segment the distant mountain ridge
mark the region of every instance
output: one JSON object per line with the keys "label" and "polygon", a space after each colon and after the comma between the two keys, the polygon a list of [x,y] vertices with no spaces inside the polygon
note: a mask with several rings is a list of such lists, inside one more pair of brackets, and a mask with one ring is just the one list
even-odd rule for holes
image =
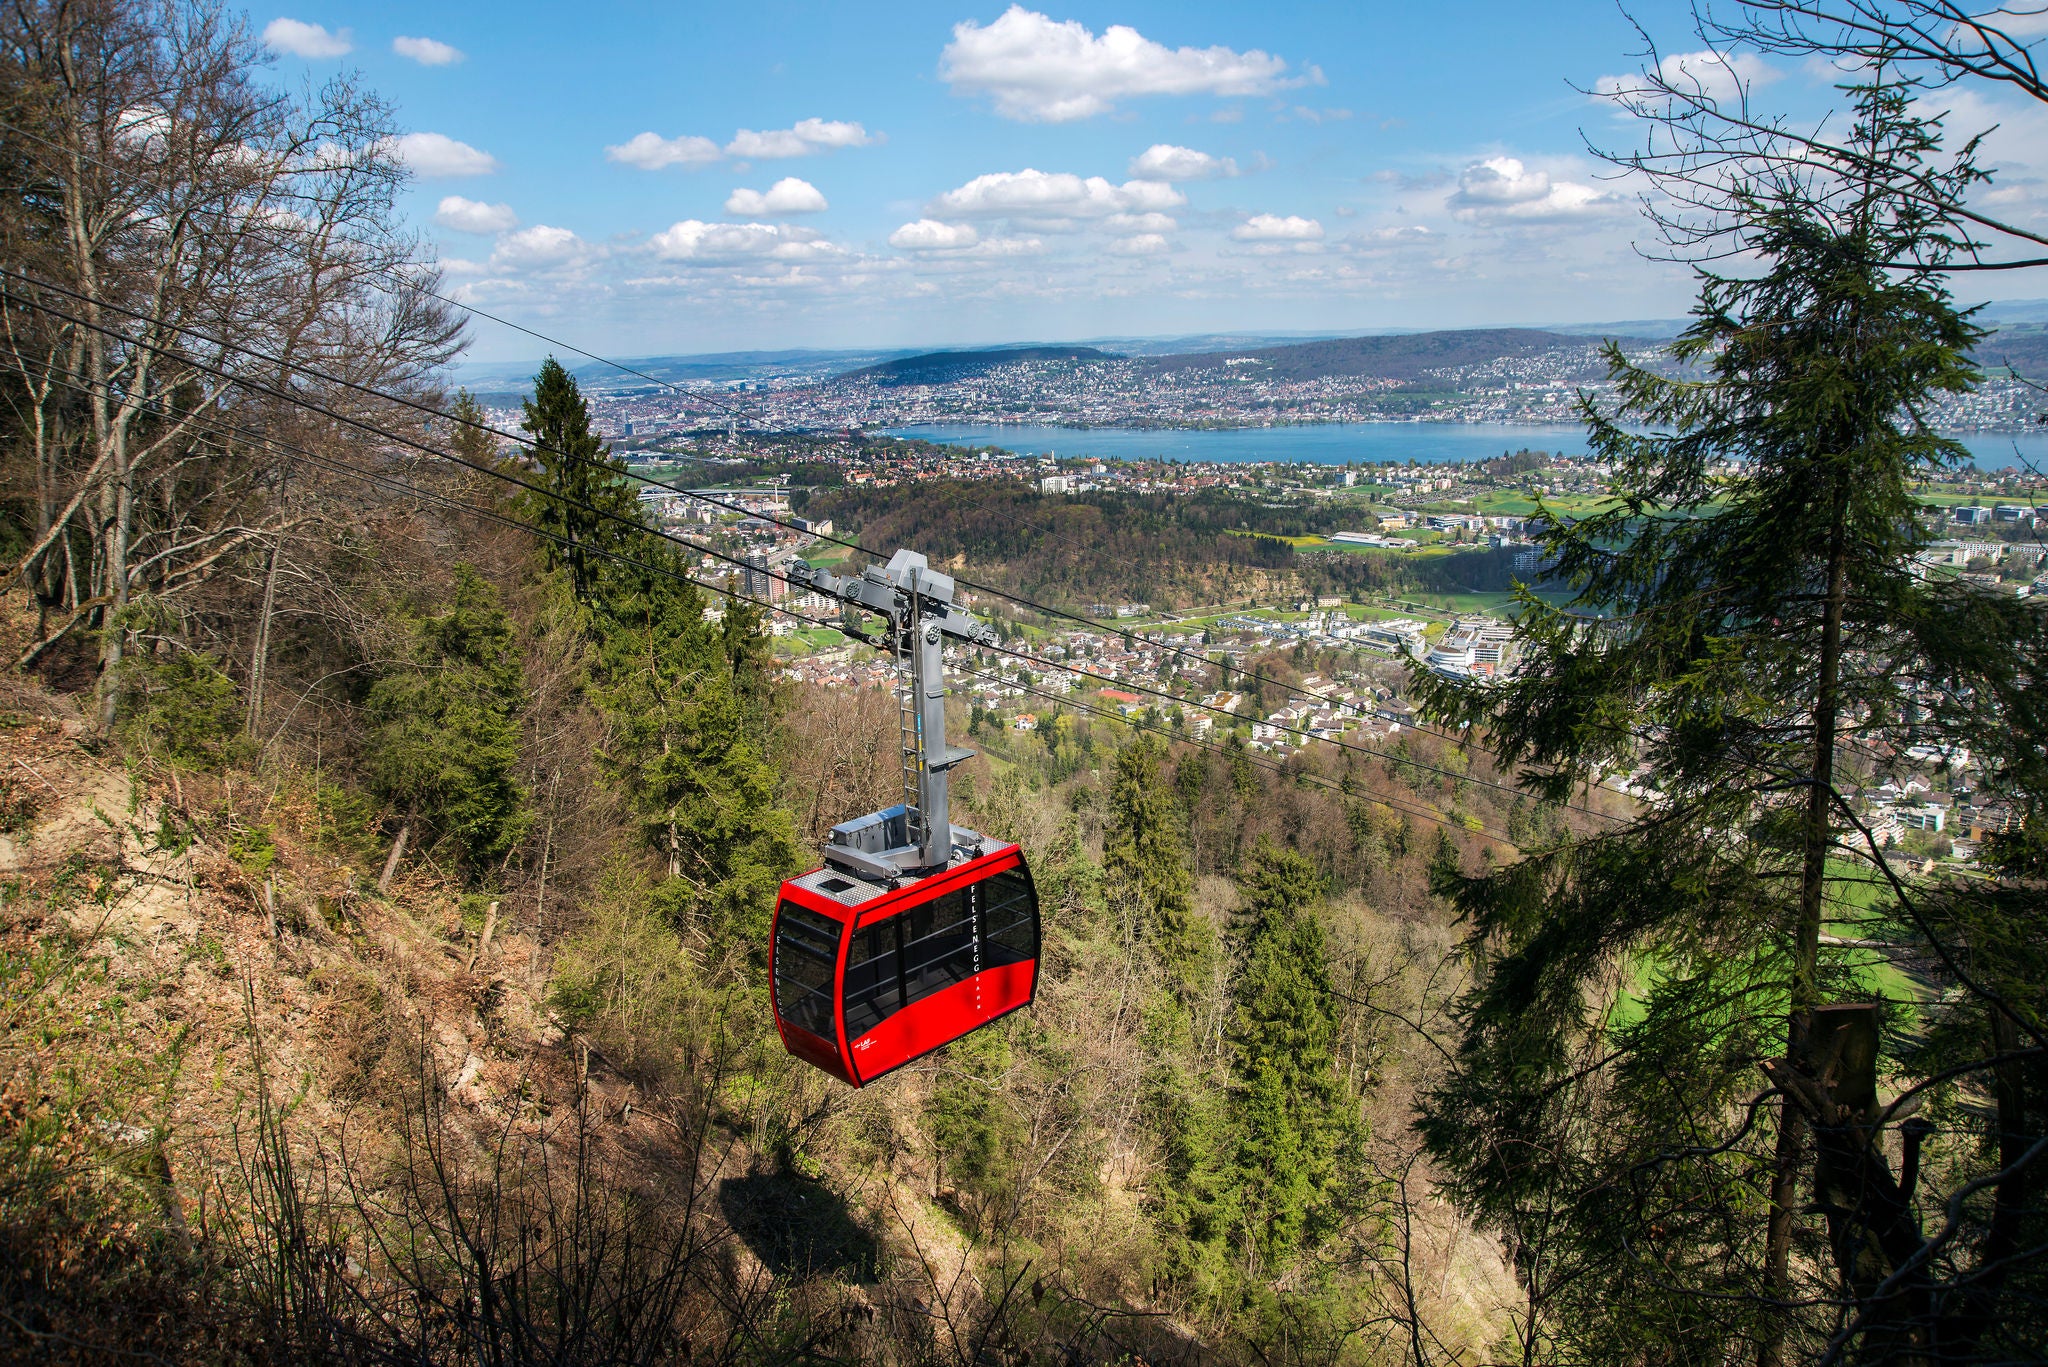
{"label": "distant mountain ridge", "polygon": [[998,366],[1027,361],[1106,361],[1124,359],[1118,355],[1087,346],[1064,345],[936,352],[890,360],[846,373],[840,379],[869,379],[882,384],[942,384],[979,376]]}
{"label": "distant mountain ridge", "polygon": [[1989,379],[2004,375],[2008,367],[2021,377],[2038,383],[2048,381],[2048,328],[2038,324],[2001,326],[1974,349],[1974,358]]}
{"label": "distant mountain ridge", "polygon": [[[1375,328],[1323,333],[1252,332],[1096,339],[1084,344],[1025,344],[945,350],[902,348],[756,350],[625,358],[634,369],[668,383],[737,381],[859,375],[896,383],[942,383],[983,373],[993,365],[1032,359],[1103,360],[1122,357],[1167,371],[1214,367],[1231,358],[1254,357],[1266,363],[1259,373],[1274,380],[1353,376],[1411,380],[1428,370],[1585,345],[1612,336],[1632,345],[1667,344],[1690,319],[1640,319],[1622,322],[1428,331]],[[2031,379],[2048,378],[2048,300],[2015,300],[1986,304],[1978,315],[1979,324],[1998,329],[1977,350],[1979,363],[1998,373],[2009,364]],[[456,382],[503,399],[523,394],[539,362],[467,362],[454,367]],[[582,384],[598,390],[629,390],[649,383],[604,362],[580,361],[570,368]]]}
{"label": "distant mountain ridge", "polygon": [[[1326,378],[1374,378],[1412,381],[1430,370],[1471,365],[1562,350],[1583,351],[1595,339],[1537,329],[1501,328],[1342,338],[1230,352],[1211,352],[1153,358],[1146,364],[1160,373],[1225,367],[1228,362],[1246,366],[1247,373],[1266,379],[1292,381]],[[1621,339],[1626,345],[1642,339]]]}

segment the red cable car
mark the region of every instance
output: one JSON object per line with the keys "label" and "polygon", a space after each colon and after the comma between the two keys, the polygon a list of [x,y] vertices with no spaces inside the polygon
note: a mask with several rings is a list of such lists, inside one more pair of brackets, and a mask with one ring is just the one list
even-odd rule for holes
{"label": "red cable car", "polygon": [[[871,567],[855,579],[822,571],[791,574],[849,604],[848,633],[887,647],[910,668],[902,699],[901,732],[906,802],[833,827],[822,867],[783,884],[771,933],[770,973],[777,1028],[789,1052],[856,1088],[1034,1001],[1040,941],[1037,895],[1020,847],[994,842],[949,821],[947,771],[974,752],[948,746],[944,739],[943,641],[994,642],[995,633],[953,604],[953,580],[930,571],[923,556],[899,550],[886,568]],[[889,625],[881,636],[869,636],[855,618],[862,612],[879,613]]]}
{"label": "red cable car", "polygon": [[1017,845],[1008,843],[895,890],[829,865],[784,884],[774,926],[770,965],[778,1030],[791,1053],[857,1088],[1031,1002],[1036,990],[1039,931],[1037,900],[1029,870]]}

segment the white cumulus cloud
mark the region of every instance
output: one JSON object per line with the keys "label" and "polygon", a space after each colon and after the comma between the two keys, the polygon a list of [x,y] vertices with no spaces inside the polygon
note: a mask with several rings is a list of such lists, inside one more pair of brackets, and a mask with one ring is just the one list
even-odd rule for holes
{"label": "white cumulus cloud", "polygon": [[1106,248],[1110,253],[1125,256],[1149,256],[1163,254],[1171,249],[1167,237],[1157,233],[1147,233],[1114,241]]}
{"label": "white cumulus cloud", "polygon": [[1133,214],[1123,213],[1112,215],[1103,221],[1104,228],[1113,233],[1130,235],[1135,234],[1154,235],[1177,230],[1178,222],[1168,215],[1155,212]]}
{"label": "white cumulus cloud", "polygon": [[807,118],[798,121],[789,129],[759,131],[741,128],[725,149],[728,154],[739,158],[772,159],[802,156],[841,148],[867,146],[880,140],[878,136],[869,134],[860,123]]}
{"label": "white cumulus cloud", "polygon": [[539,224],[529,228],[500,237],[489,262],[494,270],[538,270],[574,264],[589,256],[590,248],[571,230]]}
{"label": "white cumulus cloud", "polygon": [[1147,95],[1255,96],[1322,79],[1316,68],[1291,76],[1287,61],[1259,50],[1239,52],[1223,46],[1169,48],[1124,25],[1110,25],[1099,37],[1076,20],[1055,21],[1044,14],[1015,4],[985,27],[970,20],[957,24],[941,56],[940,73],[957,94],[988,94],[1000,116],[1027,122],[1062,122],[1107,113],[1119,98]]}
{"label": "white cumulus cloud", "polygon": [[314,59],[341,57],[353,50],[352,31],[345,28],[331,32],[320,24],[281,17],[270,22],[262,32],[263,42],[275,51],[304,58]]}
{"label": "white cumulus cloud", "polygon": [[736,188],[725,202],[725,212],[737,216],[766,216],[773,217],[822,211],[829,207],[825,196],[811,183],[795,177],[787,177],[777,182],[764,192],[748,188]]}
{"label": "white cumulus cloud", "polygon": [[1085,178],[1069,173],[1047,173],[1029,168],[1022,171],[985,174],[934,198],[929,210],[934,217],[1018,216],[1039,219],[1099,218],[1122,213],[1141,213],[1173,208],[1187,203],[1184,195],[1163,181],[1132,180],[1118,186],[1099,176]]}
{"label": "white cumulus cloud", "polygon": [[396,54],[426,66],[444,66],[465,60],[465,53],[449,44],[428,37],[397,36],[392,43],[392,49]]}
{"label": "white cumulus cloud", "polygon": [[1484,219],[1547,220],[1587,217],[1612,211],[1623,203],[1621,196],[1575,182],[1555,180],[1544,170],[1528,167],[1518,158],[1498,156],[1469,164],[1459,175],[1458,188],[1447,197],[1445,204],[1457,217],[1471,222]]}
{"label": "white cumulus cloud", "polygon": [[964,254],[970,256],[988,258],[1038,255],[1044,250],[1042,241],[1034,237],[993,237],[984,240]]}
{"label": "white cumulus cloud", "polygon": [[1307,242],[1320,240],[1325,233],[1321,225],[1316,219],[1292,215],[1284,216],[1265,213],[1252,216],[1231,231],[1231,239],[1242,242]]}
{"label": "white cumulus cloud", "polygon": [[971,224],[952,224],[930,218],[922,218],[902,225],[889,235],[888,241],[891,245],[903,250],[918,251],[956,250],[976,246],[981,236]]}
{"label": "white cumulus cloud", "polygon": [[678,222],[652,237],[650,244],[655,254],[665,260],[713,264],[750,258],[801,260],[841,254],[841,249],[822,241],[815,231],[789,225],[762,223],[721,224],[689,219]]}
{"label": "white cumulus cloud", "polygon": [[[1780,79],[1783,73],[1753,54],[1708,50],[1667,55],[1660,60],[1654,74],[1658,81],[1682,96],[1724,102]],[[1595,83],[1595,95],[1628,101],[1662,97],[1647,73],[1604,76]]]}
{"label": "white cumulus cloud", "polygon": [[1233,159],[1215,157],[1197,150],[1169,144],[1155,144],[1130,162],[1129,174],[1136,179],[1160,181],[1183,181],[1234,176],[1238,174],[1238,166]]}
{"label": "white cumulus cloud", "polygon": [[674,166],[698,167],[717,162],[722,156],[720,147],[708,137],[685,135],[666,139],[651,131],[644,131],[622,144],[606,146],[605,153],[607,160],[652,171]]}
{"label": "white cumulus cloud", "polygon": [[386,141],[387,148],[421,177],[458,177],[491,174],[500,168],[496,158],[481,150],[440,133],[416,131]]}
{"label": "white cumulus cloud", "polygon": [[441,199],[435,214],[435,222],[443,227],[467,233],[486,234],[506,232],[519,227],[518,216],[508,204],[491,204],[452,195]]}

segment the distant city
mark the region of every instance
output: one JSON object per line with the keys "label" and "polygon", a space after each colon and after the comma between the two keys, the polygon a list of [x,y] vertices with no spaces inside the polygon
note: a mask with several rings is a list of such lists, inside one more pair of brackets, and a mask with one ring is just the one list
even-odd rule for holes
{"label": "distant city", "polygon": [[[1575,421],[1579,393],[1608,393],[1606,344],[1599,339],[1531,329],[1492,329],[1311,341],[1166,355],[1121,355],[1095,347],[1044,347],[937,353],[881,360],[855,355],[853,368],[833,371],[831,361],[813,356],[723,366],[647,363],[643,370],[658,382],[590,366],[584,379],[600,428],[617,443],[644,448],[713,427],[777,431],[868,431],[928,424],[1032,424],[1088,429],[1243,429],[1368,422],[1547,424]],[[2048,375],[2048,333],[2035,323],[2000,330],[1979,350],[1986,380],[1971,393],[1950,398],[1933,417],[1944,430],[1959,433],[2037,433],[2044,400],[2039,384],[2013,375]],[[1622,356],[1641,366],[1671,368],[1664,339],[1616,338]],[[487,399],[508,410],[512,398],[479,380]]]}

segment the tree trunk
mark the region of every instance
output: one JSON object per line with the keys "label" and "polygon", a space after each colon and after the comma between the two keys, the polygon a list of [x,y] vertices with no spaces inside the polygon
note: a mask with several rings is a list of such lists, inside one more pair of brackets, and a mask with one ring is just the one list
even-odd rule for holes
{"label": "tree trunk", "polygon": [[388,895],[389,885],[402,859],[411,835],[412,824],[409,819],[401,827],[376,886],[379,895]]}
{"label": "tree trunk", "polygon": [[2006,1057],[1993,1068],[1993,1090],[1998,1137],[1998,1163],[2005,1176],[1996,1186],[1991,1217],[1977,1265],[1984,1270],[1964,1301],[1958,1333],[1943,1334],[1941,1348],[1967,1356],[1976,1354],[1985,1333],[1991,1328],[1999,1293],[2017,1251],[2030,1183],[2022,1158],[2030,1142],[2026,1122],[2026,1088],[2019,1033],[2011,1017],[1995,1004],[1987,1008],[1993,1052]]}
{"label": "tree trunk", "polygon": [[466,967],[466,971],[473,971],[479,963],[487,956],[497,924],[500,902],[493,900],[489,904],[476,951],[472,955]]}
{"label": "tree trunk", "polygon": [[[1836,475],[1826,570],[1826,592],[1812,718],[1813,750],[1806,810],[1806,823],[1787,1027],[1787,1064],[1802,1067],[1814,1007],[1818,1005],[1817,966],[1831,828],[1832,773],[1838,720],[1840,664],[1848,550],[1846,521],[1850,490],[1847,472]],[[1765,1255],[1766,1294],[1781,1300],[1789,1298],[1789,1267],[1800,1163],[1805,1141],[1805,1123],[1789,1097],[1782,1101],[1771,1183]],[[1758,1349],[1759,1367],[1781,1367],[1783,1360],[1782,1332],[1774,1319]]]}
{"label": "tree trunk", "polygon": [[247,733],[252,737],[256,736],[261,717],[276,586],[284,534],[281,521],[280,528],[271,548],[266,572],[256,640],[252,653],[250,672],[247,725]]}
{"label": "tree trunk", "polygon": [[119,667],[124,659],[127,628],[123,612],[128,602],[129,532],[133,515],[133,476],[124,451],[118,451],[113,463],[112,513],[104,547],[103,577],[106,605],[101,609],[102,641],[98,712],[99,727],[103,734],[111,731],[115,718]]}
{"label": "tree trunk", "polygon": [[549,819],[544,838],[542,858],[540,863],[536,902],[535,934],[544,939],[546,931],[545,910],[546,889],[555,823],[554,797],[559,781],[559,768],[552,774],[549,792]]}

